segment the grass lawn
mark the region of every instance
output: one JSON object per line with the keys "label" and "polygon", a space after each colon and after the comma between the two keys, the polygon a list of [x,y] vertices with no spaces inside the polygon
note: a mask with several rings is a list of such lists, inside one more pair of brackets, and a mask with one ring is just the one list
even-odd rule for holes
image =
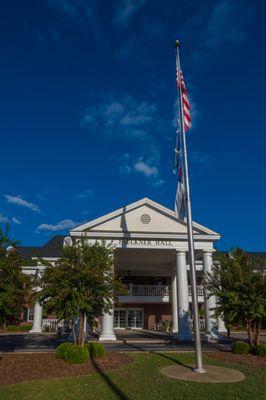
{"label": "grass lawn", "polygon": [[172,364],[175,360],[185,363],[193,363],[194,359],[193,354],[189,353],[179,354],[143,354],[137,353],[132,355],[133,363],[121,369],[104,374],[100,372],[83,377],[32,381],[27,383],[11,385],[0,388],[0,400],[7,400],[13,399],[20,400],[48,400],[73,399],[77,400],[88,399],[106,400],[119,399],[129,400],[134,399],[179,399],[200,400],[204,399],[217,400],[265,400],[266,396],[266,369],[261,367],[250,367],[230,362],[214,360],[205,355],[204,362],[238,369],[246,375],[246,379],[237,383],[217,384],[195,383],[175,380],[168,378],[160,373],[159,369],[164,366]]}

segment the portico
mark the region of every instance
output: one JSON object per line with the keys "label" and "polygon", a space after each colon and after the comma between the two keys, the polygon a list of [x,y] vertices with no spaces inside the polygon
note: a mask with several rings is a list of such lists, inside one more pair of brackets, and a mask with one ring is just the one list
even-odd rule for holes
{"label": "portico", "polygon": [[[180,340],[191,339],[190,324],[190,304],[191,300],[189,278],[187,231],[186,223],[177,219],[173,211],[147,198],[145,198],[73,229],[70,234],[74,241],[85,236],[90,244],[103,240],[114,249],[114,273],[120,277],[124,284],[125,289],[123,293],[116,295],[114,299],[114,307],[111,314],[103,314],[101,321],[101,331],[100,340],[116,340],[115,329],[135,328],[155,329],[157,324],[169,321],[172,331],[177,333]],[[217,328],[218,324],[214,317],[212,309],[215,304],[215,299],[209,297],[202,285],[204,273],[212,273],[212,258],[214,242],[220,238],[219,234],[195,222],[193,224],[195,244],[199,302],[203,305],[205,299],[205,324],[207,338],[217,337]]]}

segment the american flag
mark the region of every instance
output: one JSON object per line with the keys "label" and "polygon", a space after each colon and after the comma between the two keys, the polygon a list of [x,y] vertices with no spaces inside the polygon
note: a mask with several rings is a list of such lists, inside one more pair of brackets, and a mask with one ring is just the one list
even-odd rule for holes
{"label": "american flag", "polygon": [[183,74],[181,69],[179,70],[177,66],[176,75],[176,84],[178,88],[180,84],[181,90],[181,103],[182,101],[181,108],[181,112],[183,112],[184,127],[185,131],[186,131],[191,128],[191,114],[190,109],[191,109],[188,97],[185,83]]}
{"label": "american flag", "polygon": [[175,152],[176,153],[175,160],[175,169],[178,174],[178,179],[176,195],[175,200],[175,212],[178,219],[184,220],[186,215],[185,189],[183,173],[182,150],[181,142],[182,140],[182,130],[184,129],[185,132],[191,128],[191,114],[190,109],[191,109],[188,97],[185,83],[184,78],[182,71],[180,67],[179,61],[177,58],[176,75],[176,85],[179,90],[180,87],[180,113],[182,113],[184,127],[180,126],[177,132],[177,140]]}
{"label": "american flag", "polygon": [[178,219],[183,220],[185,219],[186,212],[185,205],[185,191],[183,179],[182,157],[181,146],[181,135],[180,131],[177,131],[177,140],[175,152],[176,153],[175,168],[175,172],[177,172],[178,176],[178,180],[176,193],[175,200],[175,213]]}

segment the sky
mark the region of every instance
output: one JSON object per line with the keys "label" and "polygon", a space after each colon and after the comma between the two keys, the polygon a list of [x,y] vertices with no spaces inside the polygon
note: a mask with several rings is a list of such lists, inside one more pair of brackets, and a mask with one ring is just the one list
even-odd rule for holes
{"label": "sky", "polygon": [[163,0],[35,0],[2,2],[0,21],[0,130],[1,134],[0,181],[0,223],[2,227],[9,222],[11,237],[26,245],[42,245],[56,234],[67,234],[68,229],[147,196],[173,210],[177,179],[173,172],[174,147],[177,112],[177,92],[175,84],[175,39],[181,40],[181,63],[192,108],[192,127],[187,136],[193,219],[223,235],[217,247],[223,250],[238,246],[250,251],[266,251],[265,226],[266,185],[265,180],[266,161],[265,108],[266,85],[265,26],[265,5],[263,1],[230,0],[195,1]]}

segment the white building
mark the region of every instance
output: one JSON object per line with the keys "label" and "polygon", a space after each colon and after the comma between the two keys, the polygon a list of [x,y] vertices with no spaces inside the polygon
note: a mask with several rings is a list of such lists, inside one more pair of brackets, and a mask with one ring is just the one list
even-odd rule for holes
{"label": "white building", "polygon": [[[177,332],[180,339],[187,339],[191,337],[189,322],[191,305],[189,264],[187,255],[188,249],[186,223],[177,219],[173,211],[147,198],[145,198],[70,230],[70,235],[73,241],[85,235],[90,243],[103,239],[112,244],[116,255],[115,271],[122,279],[126,287],[127,293],[119,297],[119,306],[114,305],[114,309],[111,315],[105,313],[101,319],[101,331],[100,340],[116,340],[115,329],[158,329],[169,320],[172,332]],[[215,320],[212,310],[216,303],[215,298],[209,298],[202,284],[204,274],[212,271],[214,246],[215,241],[220,240],[220,235],[206,227],[194,222],[194,233],[199,305],[205,312],[205,329],[207,337],[217,337],[218,331],[224,331],[224,323]],[[50,261],[55,261],[60,255],[64,238],[59,236],[54,238],[44,246],[40,248],[34,248],[20,247],[20,251],[27,257],[41,256]],[[42,332],[42,307],[37,303],[34,308],[33,323],[33,332]],[[30,274],[36,273],[37,265],[24,267],[24,272]]]}

